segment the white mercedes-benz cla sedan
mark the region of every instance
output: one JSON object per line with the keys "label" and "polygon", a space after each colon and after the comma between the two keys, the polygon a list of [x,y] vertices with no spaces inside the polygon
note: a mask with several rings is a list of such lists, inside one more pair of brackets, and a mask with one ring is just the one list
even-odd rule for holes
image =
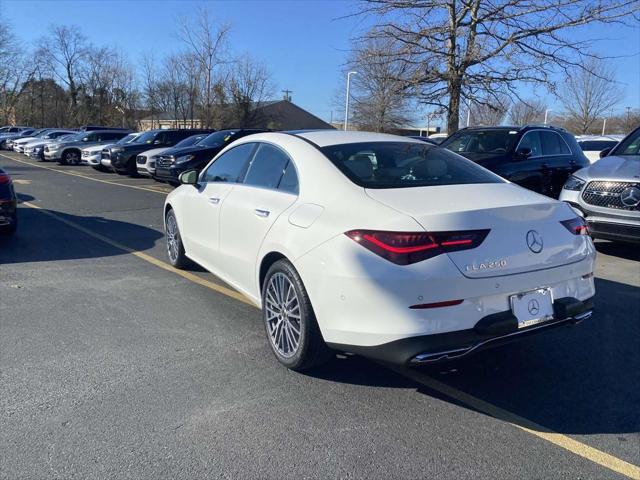
{"label": "white mercedes-benz cla sedan", "polygon": [[237,141],[221,152],[200,174],[190,170],[180,175],[182,185],[167,196],[164,213],[168,256],[173,266],[182,267],[190,258],[244,294],[261,309],[269,344],[281,364],[300,371],[326,360],[333,349],[398,363],[417,364],[460,357],[485,347],[535,331],[580,321],[592,315],[595,250],[582,219],[567,205],[516,186],[453,152],[419,141],[392,135],[324,130],[320,131],[254,134]]}

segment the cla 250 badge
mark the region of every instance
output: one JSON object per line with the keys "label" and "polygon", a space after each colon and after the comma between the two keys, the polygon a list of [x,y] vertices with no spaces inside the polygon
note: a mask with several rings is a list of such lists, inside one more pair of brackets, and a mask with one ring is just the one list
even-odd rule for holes
{"label": "cla 250 badge", "polygon": [[465,270],[468,272],[473,271],[478,271],[482,270],[491,269],[502,268],[507,266],[507,259],[500,259],[499,260],[483,262],[479,263],[475,263],[465,266]]}

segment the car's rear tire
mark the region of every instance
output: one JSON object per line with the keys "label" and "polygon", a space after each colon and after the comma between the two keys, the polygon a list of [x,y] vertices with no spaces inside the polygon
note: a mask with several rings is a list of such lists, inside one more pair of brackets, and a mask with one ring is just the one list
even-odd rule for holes
{"label": "car's rear tire", "polygon": [[303,371],[319,365],[329,360],[331,353],[322,336],[309,298],[303,283],[298,273],[290,262],[284,258],[275,262],[268,270],[263,283],[262,292],[262,312],[265,329],[270,346],[279,362],[288,368],[297,371]]}
{"label": "car's rear tire", "polygon": [[166,213],[165,220],[165,230],[167,253],[169,261],[174,268],[184,268],[190,262],[186,256],[174,211],[171,209]]}

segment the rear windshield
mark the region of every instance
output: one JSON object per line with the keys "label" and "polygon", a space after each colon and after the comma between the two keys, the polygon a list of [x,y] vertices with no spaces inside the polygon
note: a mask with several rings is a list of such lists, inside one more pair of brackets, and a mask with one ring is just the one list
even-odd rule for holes
{"label": "rear windshield", "polygon": [[508,153],[513,147],[518,138],[518,131],[503,129],[498,130],[487,130],[467,131],[459,133],[442,145],[446,148],[457,153],[497,154]]}
{"label": "rear windshield", "polygon": [[601,151],[607,148],[610,148],[614,146],[618,143],[617,141],[599,140],[593,141],[578,141],[579,145],[583,151]]}
{"label": "rear windshield", "polygon": [[425,143],[401,142],[366,142],[326,146],[320,149],[338,169],[356,184],[365,188],[399,188],[444,185],[488,183],[500,183],[505,182],[501,178],[468,160],[444,149]]}

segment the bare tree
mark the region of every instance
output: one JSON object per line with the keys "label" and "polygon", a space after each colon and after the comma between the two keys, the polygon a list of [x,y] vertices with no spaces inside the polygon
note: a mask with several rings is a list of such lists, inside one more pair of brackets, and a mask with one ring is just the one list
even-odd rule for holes
{"label": "bare tree", "polygon": [[210,127],[213,121],[213,108],[215,100],[215,87],[217,74],[224,64],[228,63],[226,58],[227,50],[227,39],[230,28],[227,24],[214,25],[206,8],[201,8],[192,20],[183,18],[180,23],[179,37],[195,57],[199,64],[202,76],[202,104],[204,127]]}
{"label": "bare tree", "polygon": [[627,20],[631,23],[638,20],[639,2],[635,0],[536,0],[366,0],[362,12],[376,18],[377,26],[371,36],[392,38],[402,45],[399,55],[413,70],[410,80],[424,103],[448,108],[448,133],[458,130],[461,99],[488,98],[499,93],[506,93],[519,98],[515,85],[520,82],[548,83],[559,67],[565,69],[580,63],[588,56],[589,42],[564,35],[586,25],[597,23],[621,23]]}
{"label": "bare tree", "polygon": [[510,123],[519,126],[544,121],[545,104],[541,101],[537,99],[523,99],[515,102],[510,108],[509,115]]}
{"label": "bare tree", "polygon": [[352,87],[353,103],[353,117],[352,122],[363,129],[379,132],[391,131],[407,124],[410,116],[408,111],[409,97],[405,82],[407,63],[398,59],[396,42],[388,38],[372,38],[360,43],[357,41],[353,56],[348,66],[359,73],[353,79]]}
{"label": "bare tree", "polygon": [[510,99],[505,95],[493,95],[488,98],[476,98],[471,104],[470,118],[473,125],[482,126],[491,126],[500,125],[504,120],[509,109]]}
{"label": "bare tree", "polygon": [[54,26],[49,35],[41,40],[37,55],[40,60],[47,64],[56,77],[66,86],[69,93],[71,118],[78,124],[78,104],[80,89],[86,70],[86,63],[89,51],[89,46],[85,36],[80,33],[79,26]]}
{"label": "bare tree", "polygon": [[15,108],[21,94],[25,82],[32,78],[35,70],[33,62],[28,61],[24,48],[20,44],[11,30],[8,24],[0,21],[0,124],[6,124],[14,120],[15,112]]}
{"label": "bare tree", "polygon": [[230,121],[239,127],[247,127],[256,126],[258,109],[254,107],[267,100],[273,95],[274,89],[271,76],[265,65],[245,54],[234,63],[227,80],[228,97],[231,101],[231,117]]}
{"label": "bare tree", "polygon": [[566,120],[570,125],[571,130],[581,134],[590,133],[596,121],[600,119],[616,105],[621,97],[620,89],[616,87],[612,70],[601,60],[589,59],[583,67],[570,70],[558,95],[567,113]]}

